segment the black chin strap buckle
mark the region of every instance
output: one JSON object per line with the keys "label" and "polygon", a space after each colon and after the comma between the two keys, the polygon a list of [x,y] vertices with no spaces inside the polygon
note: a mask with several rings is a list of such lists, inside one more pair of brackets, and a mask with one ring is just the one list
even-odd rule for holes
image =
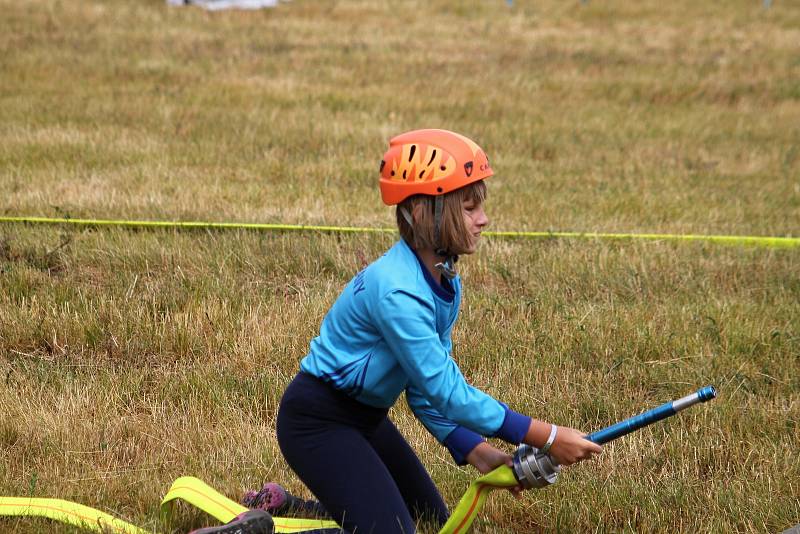
{"label": "black chin strap buckle", "polygon": [[449,255],[446,251],[438,250],[435,252],[440,256],[444,256],[444,260],[434,265],[435,267],[446,279],[451,280],[455,278],[457,274],[455,267],[455,263],[459,260],[457,255]]}

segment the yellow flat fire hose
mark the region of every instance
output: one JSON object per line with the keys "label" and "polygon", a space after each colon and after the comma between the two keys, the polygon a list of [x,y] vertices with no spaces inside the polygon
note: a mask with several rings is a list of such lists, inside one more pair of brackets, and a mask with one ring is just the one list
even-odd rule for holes
{"label": "yellow flat fire hose", "polygon": [[[145,534],[149,532],[98,510],[66,500],[43,498],[0,497],[0,516],[33,516],[44,517],[102,534]],[[177,478],[161,502],[160,515],[162,522],[168,525],[171,520],[173,502],[179,499],[205,512],[225,524],[249,509],[217,492],[200,479],[188,476]],[[439,534],[462,534],[466,532],[483,506],[489,493],[493,490],[516,486],[517,482],[512,470],[506,466],[502,466],[474,480],[455,508]],[[333,521],[312,519],[273,517],[276,533],[293,533],[340,527]]]}
{"label": "yellow flat fire hose", "polygon": [[518,482],[511,468],[507,466],[501,466],[473,481],[452,512],[449,519],[439,532],[439,534],[462,534],[468,531],[475,518],[483,506],[489,493],[494,490],[517,486]]}
{"label": "yellow flat fire hose", "polygon": [[0,516],[36,516],[49,518],[61,522],[73,525],[86,530],[103,534],[147,534],[149,532],[98,510],[72,502],[58,499],[36,498],[0,497]]}
{"label": "yellow flat fire hose", "polygon": [[[176,499],[181,499],[204,511],[224,523],[228,522],[247,509],[217,492],[199,479],[192,477],[183,477],[176,480],[162,501],[161,508],[163,521],[169,523],[170,503]],[[493,471],[474,480],[453,511],[449,519],[438,534],[462,534],[466,532],[485,503],[487,496],[492,490],[513,487],[519,484],[510,467],[502,466]],[[273,517],[276,533],[291,533],[338,527],[336,523],[332,521]]]}
{"label": "yellow flat fire hose", "polygon": [[[188,476],[179,478],[174,482],[161,502],[161,519],[167,525],[170,520],[172,502],[176,499],[181,499],[214,517],[225,524],[249,509],[221,494],[197,478]],[[273,517],[276,533],[291,533],[328,528],[339,528],[335,521],[295,518]]]}

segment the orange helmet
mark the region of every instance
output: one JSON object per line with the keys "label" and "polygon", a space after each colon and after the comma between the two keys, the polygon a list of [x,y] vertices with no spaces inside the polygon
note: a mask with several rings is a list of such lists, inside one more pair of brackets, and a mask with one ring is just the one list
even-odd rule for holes
{"label": "orange helmet", "polygon": [[493,175],[488,159],[483,150],[474,142],[468,138],[448,130],[432,129],[423,129],[403,133],[390,140],[390,145],[381,162],[380,169],[380,187],[383,202],[388,205],[396,205],[408,197],[417,194],[442,195]]}

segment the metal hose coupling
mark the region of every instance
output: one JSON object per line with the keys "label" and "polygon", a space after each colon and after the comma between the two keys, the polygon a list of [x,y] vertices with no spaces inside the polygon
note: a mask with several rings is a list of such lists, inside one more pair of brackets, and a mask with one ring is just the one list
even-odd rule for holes
{"label": "metal hose coupling", "polygon": [[560,465],[555,462],[548,454],[542,452],[537,448],[524,444],[519,446],[513,457],[513,470],[516,478],[525,489],[542,488],[552,484],[556,482],[560,471]]}
{"label": "metal hose coupling", "polygon": [[[667,403],[636,416],[627,419],[588,435],[584,438],[601,445],[661,420],[672,416],[679,412],[696,404],[706,402],[715,398],[717,394],[716,389],[710,385],[698,390],[692,394]],[[534,447],[523,444],[516,451],[513,458],[513,469],[515,476],[522,486],[527,489],[545,487],[556,482],[560,471],[560,466],[547,454]]]}

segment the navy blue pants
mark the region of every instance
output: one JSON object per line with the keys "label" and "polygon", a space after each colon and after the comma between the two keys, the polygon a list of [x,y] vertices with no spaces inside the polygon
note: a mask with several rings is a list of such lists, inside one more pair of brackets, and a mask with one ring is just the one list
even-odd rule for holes
{"label": "navy blue pants", "polygon": [[416,532],[415,521],[429,519],[441,525],[448,519],[448,510],[432,480],[412,449],[387,416],[388,410],[368,406],[351,398],[311,375],[300,373],[291,382],[282,398],[277,417],[277,433],[279,445],[287,463],[345,531],[354,534],[411,534]]}

